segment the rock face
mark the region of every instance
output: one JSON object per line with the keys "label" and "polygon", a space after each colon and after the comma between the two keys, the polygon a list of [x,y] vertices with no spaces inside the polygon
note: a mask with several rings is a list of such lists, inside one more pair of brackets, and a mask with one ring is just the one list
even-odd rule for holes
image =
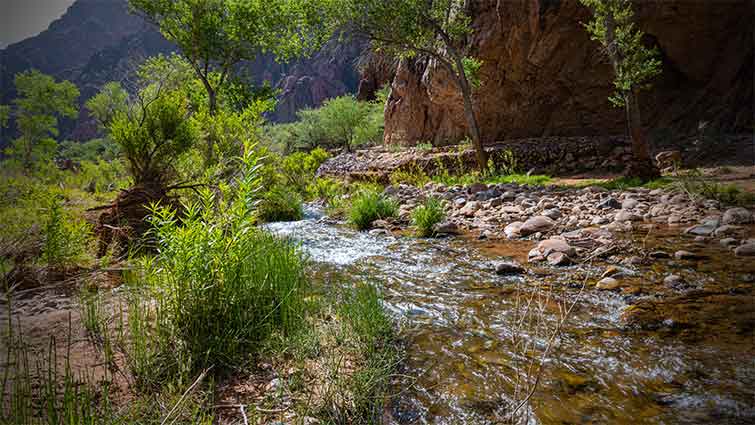
{"label": "rock face", "polygon": [[[589,11],[576,0],[518,0],[508,1],[478,0],[472,2],[473,14],[472,54],[483,61],[481,75],[483,83],[476,100],[483,137],[488,143],[506,138],[557,136],[625,133],[624,112],[611,106],[607,98],[612,89],[610,66],[599,52],[599,44],[590,40],[581,24],[590,18]],[[646,42],[659,48],[662,56],[664,73],[655,81],[655,88],[642,96],[645,124],[657,128],[673,128],[683,131],[694,129],[700,121],[708,121],[729,130],[751,130],[753,95],[753,32],[751,3],[745,0],[703,1],[669,0],[635,1],[639,28],[647,33]],[[430,141],[438,145],[465,138],[466,132],[462,103],[453,82],[430,61],[400,62],[392,82],[392,92],[385,110],[386,125],[385,142],[410,145],[420,141]]]}

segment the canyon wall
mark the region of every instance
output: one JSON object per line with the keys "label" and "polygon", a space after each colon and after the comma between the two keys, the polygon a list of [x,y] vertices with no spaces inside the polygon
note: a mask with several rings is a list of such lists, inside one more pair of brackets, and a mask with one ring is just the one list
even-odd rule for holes
{"label": "canyon wall", "polygon": [[[476,105],[484,139],[488,143],[506,138],[611,134],[622,134],[626,131],[623,111],[612,106],[607,99],[612,89],[612,71],[598,44],[590,40],[582,24],[590,19],[589,11],[576,0],[477,0],[472,3],[473,15],[472,55],[484,61],[481,73],[483,85],[476,93]],[[724,131],[751,132],[753,128],[753,6],[750,0],[643,0],[635,2],[638,26],[647,34],[645,42],[660,49],[663,62],[663,74],[655,80],[653,88],[641,95],[645,124],[652,131],[686,133],[693,132],[701,121],[707,121]],[[460,97],[452,80],[427,60],[401,61],[392,77],[392,93],[385,111],[386,143],[410,145],[428,141],[441,145],[463,139],[467,133]]]}

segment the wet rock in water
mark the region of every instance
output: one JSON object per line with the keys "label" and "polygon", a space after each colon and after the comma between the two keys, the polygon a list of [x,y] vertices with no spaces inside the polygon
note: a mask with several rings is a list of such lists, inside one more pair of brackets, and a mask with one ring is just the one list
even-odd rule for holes
{"label": "wet rock in water", "polygon": [[734,251],[734,252],[736,256],[755,256],[755,243],[747,243],[737,247]]}
{"label": "wet rock in water", "polygon": [[599,203],[598,202],[597,208],[600,209],[619,209],[623,206],[622,205],[619,201],[612,197],[609,197],[604,200]]}
{"label": "wet rock in water", "polygon": [[519,232],[522,236],[525,236],[540,232],[548,232],[555,226],[555,222],[551,219],[547,217],[543,216],[535,216],[525,221],[520,227]]}
{"label": "wet rock in water", "polygon": [[536,249],[540,252],[542,256],[546,257],[555,252],[563,253],[568,256],[572,256],[572,257],[576,255],[576,250],[565,241],[561,239],[550,238],[552,239],[547,239],[540,242],[539,243]]}
{"label": "wet rock in water", "polygon": [[496,274],[501,275],[516,275],[523,274],[525,271],[524,267],[518,263],[514,261],[502,261],[494,263],[494,266]]}
{"label": "wet rock in water", "polygon": [[374,230],[383,229],[387,229],[391,227],[390,223],[389,223],[385,220],[379,219],[372,222],[372,227],[376,229]]}
{"label": "wet rock in water", "polygon": [[738,245],[738,240],[733,238],[725,238],[720,240],[720,244],[725,247],[730,248],[735,246]]}
{"label": "wet rock in water", "polygon": [[435,233],[441,234],[456,235],[460,234],[461,232],[457,224],[453,222],[445,221],[435,225],[434,228]]}
{"label": "wet rock in water", "polygon": [[638,215],[625,210],[620,210],[614,217],[614,221],[617,222],[624,222],[641,221],[642,219],[643,218]]}
{"label": "wet rock in water", "polygon": [[521,227],[524,223],[519,221],[511,223],[504,228],[504,233],[508,239],[512,239],[520,237],[521,235],[520,231]]}
{"label": "wet rock in water", "polygon": [[728,209],[724,214],[722,220],[723,224],[748,224],[753,223],[753,214],[747,209],[740,207]]}
{"label": "wet rock in water", "polygon": [[716,225],[703,224],[701,225],[696,225],[688,228],[684,231],[687,234],[698,236],[710,236],[716,229]]}
{"label": "wet rock in water", "polygon": [[572,263],[571,259],[565,254],[561,252],[553,252],[547,256],[547,261],[549,265],[554,266],[566,266]]}
{"label": "wet rock in water", "polygon": [[381,228],[376,228],[374,229],[373,229],[368,232],[370,235],[377,236],[390,236],[391,234],[387,229]]}
{"label": "wet rock in water", "polygon": [[616,279],[611,277],[607,277],[602,279],[596,284],[596,288],[602,290],[612,290],[617,289],[620,285],[619,281]]}
{"label": "wet rock in water", "polygon": [[664,251],[654,251],[649,254],[650,258],[659,259],[665,259],[672,258],[670,254]]}
{"label": "wet rock in water", "polygon": [[724,225],[719,227],[714,231],[713,235],[717,237],[729,236],[736,235],[740,234],[743,230],[742,226],[730,225]]}
{"label": "wet rock in water", "polygon": [[684,250],[680,250],[675,252],[674,257],[678,260],[695,260],[700,259],[703,257],[701,255],[688,251]]}
{"label": "wet rock in water", "polygon": [[668,286],[676,286],[682,284],[684,281],[682,277],[678,275],[672,274],[665,277],[663,283]]}

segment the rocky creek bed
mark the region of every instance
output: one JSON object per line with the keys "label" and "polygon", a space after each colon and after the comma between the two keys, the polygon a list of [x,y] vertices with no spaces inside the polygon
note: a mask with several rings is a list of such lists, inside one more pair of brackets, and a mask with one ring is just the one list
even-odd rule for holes
{"label": "rocky creek bed", "polygon": [[[549,424],[576,423],[712,423],[741,424],[755,422],[755,271],[752,209],[728,208],[712,201],[690,199],[686,194],[663,190],[632,189],[623,191],[508,185],[453,187],[430,184],[424,187],[394,186],[385,191],[401,203],[398,219],[378,222],[371,232],[356,232],[344,224],[311,211],[304,221],[268,225],[272,231],[298,239],[311,256],[318,279],[326,282],[368,280],[382,287],[388,306],[402,324],[406,353],[403,373],[409,377],[396,384],[399,396],[386,413],[392,423],[502,423],[518,397],[534,352],[522,350],[522,341],[529,341],[536,353],[547,345],[547,329],[554,329],[567,305],[575,305],[559,339],[558,348],[548,357],[538,391],[525,403],[526,422]],[[409,212],[428,195],[446,199],[448,219],[437,227],[445,236],[438,239],[416,239],[409,232]],[[522,300],[539,300],[539,329],[521,328]]]}

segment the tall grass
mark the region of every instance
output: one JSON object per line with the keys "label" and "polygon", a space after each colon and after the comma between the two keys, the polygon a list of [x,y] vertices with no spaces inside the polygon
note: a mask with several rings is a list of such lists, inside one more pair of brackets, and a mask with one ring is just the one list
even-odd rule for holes
{"label": "tall grass", "polygon": [[388,198],[375,189],[368,188],[359,191],[353,196],[348,214],[349,222],[360,230],[364,230],[369,229],[375,220],[389,218],[395,216],[398,210],[398,204],[393,200]]}
{"label": "tall grass", "polygon": [[435,235],[435,225],[441,222],[445,216],[443,203],[438,199],[434,197],[430,197],[412,211],[412,222],[416,229],[417,235],[420,237],[429,237]]}

